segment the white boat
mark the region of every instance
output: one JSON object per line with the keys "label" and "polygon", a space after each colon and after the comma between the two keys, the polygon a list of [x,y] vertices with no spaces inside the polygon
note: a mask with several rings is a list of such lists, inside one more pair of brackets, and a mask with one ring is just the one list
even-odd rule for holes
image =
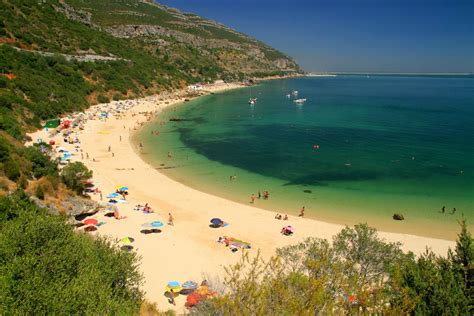
{"label": "white boat", "polygon": [[303,104],[305,103],[307,99],[305,98],[301,99],[297,99],[293,101],[294,103],[299,104]]}
{"label": "white boat", "polygon": [[257,101],[257,98],[250,98],[249,102],[247,102],[251,105],[255,105]]}

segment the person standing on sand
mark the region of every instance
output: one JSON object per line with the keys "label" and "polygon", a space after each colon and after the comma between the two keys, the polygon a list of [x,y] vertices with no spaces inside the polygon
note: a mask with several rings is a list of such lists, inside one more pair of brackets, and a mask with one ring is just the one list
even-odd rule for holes
{"label": "person standing on sand", "polygon": [[111,146],[109,144],[108,148],[108,152],[111,152]]}
{"label": "person standing on sand", "polygon": [[171,213],[169,213],[168,224],[169,225],[174,226],[174,219]]}
{"label": "person standing on sand", "polygon": [[305,210],[305,206],[303,206],[301,210],[299,215],[297,216],[301,217],[304,217]]}
{"label": "person standing on sand", "polygon": [[255,198],[255,194],[252,194],[251,197],[251,202],[250,203],[254,204],[256,196]]}
{"label": "person standing on sand", "polygon": [[173,289],[170,289],[170,303],[176,306],[175,297]]}
{"label": "person standing on sand", "polygon": [[445,206],[443,206],[441,212],[444,213],[445,213]]}

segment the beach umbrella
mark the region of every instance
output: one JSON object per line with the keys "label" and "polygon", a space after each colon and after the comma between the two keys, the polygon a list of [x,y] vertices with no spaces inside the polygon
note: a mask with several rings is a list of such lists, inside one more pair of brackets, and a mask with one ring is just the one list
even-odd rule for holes
{"label": "beach umbrella", "polygon": [[97,220],[93,218],[90,218],[85,220],[82,222],[86,225],[95,225],[99,222]]}
{"label": "beach umbrella", "polygon": [[187,281],[183,283],[182,286],[183,289],[197,289],[198,285],[196,282],[192,281]]}
{"label": "beach umbrella", "polygon": [[130,245],[133,241],[134,243],[134,238],[130,237],[123,237],[120,241],[125,245]]}
{"label": "beach umbrella", "polygon": [[124,186],[118,186],[117,185],[116,190],[124,191],[128,191],[128,187]]}
{"label": "beach umbrella", "polygon": [[224,222],[219,218],[214,218],[209,221],[214,225],[220,225]]}
{"label": "beach umbrella", "polygon": [[192,293],[188,295],[186,301],[185,306],[190,307],[192,307],[196,305],[200,302],[202,296],[200,294],[196,293]]}
{"label": "beach umbrella", "polygon": [[106,210],[111,212],[115,212],[118,211],[118,207],[114,205],[111,205],[107,206]]}
{"label": "beach umbrella", "polygon": [[119,194],[114,192],[115,193],[109,193],[111,194],[107,195],[107,198],[114,198],[119,196]]}
{"label": "beach umbrella", "polygon": [[181,287],[179,282],[175,281],[169,281],[166,287],[166,291],[169,292],[172,290],[176,293],[176,292],[180,292],[182,288]]}
{"label": "beach umbrella", "polygon": [[150,226],[156,228],[161,227],[165,225],[160,221],[154,221],[150,223],[152,225]]}
{"label": "beach umbrella", "polygon": [[286,228],[285,229],[290,232],[293,233],[294,233],[294,229],[293,226],[289,225],[284,227]]}
{"label": "beach umbrella", "polygon": [[180,292],[180,294],[187,295],[191,294],[193,292],[198,288],[198,284],[196,282],[192,281],[187,281],[182,284],[182,289]]}

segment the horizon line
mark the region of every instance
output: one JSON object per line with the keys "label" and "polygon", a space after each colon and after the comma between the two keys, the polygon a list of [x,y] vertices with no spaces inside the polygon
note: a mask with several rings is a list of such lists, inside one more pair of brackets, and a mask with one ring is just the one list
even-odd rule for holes
{"label": "horizon line", "polygon": [[474,75],[474,72],[386,72],[382,71],[378,72],[370,71],[371,72],[355,71],[309,71],[306,73],[311,74],[371,74],[375,75],[379,74],[392,75]]}

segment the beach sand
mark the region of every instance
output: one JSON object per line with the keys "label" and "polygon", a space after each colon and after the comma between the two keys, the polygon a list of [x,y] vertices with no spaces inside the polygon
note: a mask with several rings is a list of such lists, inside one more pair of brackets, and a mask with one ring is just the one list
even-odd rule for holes
{"label": "beach sand", "polygon": [[[204,279],[211,281],[224,278],[225,273],[223,267],[236,262],[241,258],[241,250],[234,253],[222,244],[216,242],[219,236],[230,236],[251,243],[250,254],[257,254],[258,249],[265,259],[274,254],[276,248],[296,243],[310,236],[331,240],[344,226],[291,216],[288,221],[275,220],[274,213],[250,205],[244,205],[192,189],[167,177],[141,159],[138,153],[140,149],[130,141],[132,136],[141,123],[145,123],[149,117],[142,112],[158,112],[167,106],[176,105],[184,101],[183,97],[168,97],[160,102],[161,97],[138,100],[138,104],[118,118],[112,117],[105,121],[89,120],[84,126],[84,130],[79,132],[84,158],[77,152],[72,156],[72,161],[80,160],[93,171],[93,181],[103,193],[104,202],[107,194],[115,191],[116,186],[127,186],[130,192],[127,198],[128,204],[118,204],[120,215],[127,218],[118,220],[104,216],[102,211],[92,217],[107,223],[93,233],[119,238],[129,236],[136,239],[133,243],[134,249],[141,257],[140,270],[144,273],[145,281],[143,287],[147,299],[156,303],[161,310],[173,309],[179,313],[185,313],[185,296],[179,296],[176,300],[176,307],[170,304],[164,294],[166,284],[172,280],[182,282],[193,280],[199,283]],[[398,241],[402,243],[402,248],[419,254],[429,247],[437,254],[446,255],[447,249],[454,246],[454,242],[450,241],[404,234],[380,232],[380,235],[388,241]],[[143,223],[161,220],[165,225],[160,233],[146,235],[139,232]],[[215,229],[209,227],[209,220],[217,216],[230,224],[226,227]],[[149,204],[156,213],[148,214],[133,210],[135,204]],[[207,86],[204,90],[214,92],[240,87],[240,85]],[[289,224],[295,226],[295,234],[291,236],[284,236],[280,234],[281,227]],[[49,142],[45,130],[29,135],[35,140],[40,137]],[[74,153],[72,145],[64,144],[61,136],[55,136],[56,144],[68,148]],[[168,213],[172,213],[174,220],[174,226],[167,225]],[[91,194],[92,199],[99,201],[99,194]]]}

